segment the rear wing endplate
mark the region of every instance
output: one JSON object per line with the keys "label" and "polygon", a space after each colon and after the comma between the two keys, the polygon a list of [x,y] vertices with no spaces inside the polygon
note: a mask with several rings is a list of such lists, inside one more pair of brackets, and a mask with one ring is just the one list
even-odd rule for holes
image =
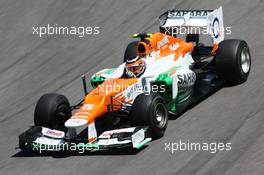
{"label": "rear wing endplate", "polygon": [[[166,29],[176,28],[183,27],[193,27],[206,29],[208,34],[213,38],[214,44],[217,44],[224,40],[224,33],[223,14],[222,7],[217,8],[219,9],[213,10],[170,10],[164,13],[159,17],[160,27]],[[192,30],[192,34],[194,34],[193,32]],[[187,33],[185,34],[189,34],[191,33]]]}

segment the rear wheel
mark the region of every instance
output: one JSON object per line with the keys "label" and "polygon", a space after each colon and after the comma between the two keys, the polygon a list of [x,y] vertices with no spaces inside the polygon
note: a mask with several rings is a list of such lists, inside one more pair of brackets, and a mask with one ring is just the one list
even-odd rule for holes
{"label": "rear wheel", "polygon": [[65,121],[70,118],[71,114],[71,112],[70,105],[68,100],[65,96],[58,94],[46,94],[41,97],[37,103],[35,110],[34,117],[34,122],[36,126],[42,126],[47,127],[52,129],[56,129],[65,131],[66,127],[64,125]]}
{"label": "rear wheel", "polygon": [[151,133],[153,139],[157,139],[163,136],[165,132],[167,126],[168,120],[168,113],[165,101],[162,96],[156,93],[152,93],[148,94],[144,93],[146,94],[141,94],[137,96],[134,102],[131,113],[131,117],[133,126],[148,126],[150,127]]}
{"label": "rear wheel", "polygon": [[230,84],[237,84],[242,83],[246,81],[250,72],[251,66],[251,57],[249,48],[246,42],[242,40],[229,39],[231,40],[226,40],[222,41],[219,45],[219,48],[215,56],[215,61],[217,73]]}

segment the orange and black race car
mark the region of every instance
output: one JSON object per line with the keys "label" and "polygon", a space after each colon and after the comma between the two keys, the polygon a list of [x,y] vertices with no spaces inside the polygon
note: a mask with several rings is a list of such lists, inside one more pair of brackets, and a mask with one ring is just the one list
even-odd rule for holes
{"label": "orange and black race car", "polygon": [[[39,151],[50,150],[66,150],[74,148],[74,150],[98,150],[125,147],[129,147],[138,149],[145,145],[153,139],[157,139],[163,136],[167,126],[169,114],[175,115],[180,113],[226,84],[238,84],[246,81],[250,71],[251,63],[250,51],[246,42],[242,40],[224,40],[222,12],[222,7],[213,11],[197,11],[193,10],[181,11],[175,10],[166,12],[160,16],[160,32],[154,33],[142,33],[133,35],[137,40],[132,42],[127,46],[122,64],[116,68],[104,69],[94,74],[90,80],[93,90],[87,91],[86,75],[82,76],[85,95],[79,104],[71,106],[65,96],[53,93],[43,95],[38,101],[35,109],[33,126],[19,136],[19,147],[24,150],[35,150]],[[212,28],[209,30],[213,43],[210,47],[199,42],[199,34],[187,34],[186,39],[177,38],[174,32],[179,27],[189,27],[192,26]]]}

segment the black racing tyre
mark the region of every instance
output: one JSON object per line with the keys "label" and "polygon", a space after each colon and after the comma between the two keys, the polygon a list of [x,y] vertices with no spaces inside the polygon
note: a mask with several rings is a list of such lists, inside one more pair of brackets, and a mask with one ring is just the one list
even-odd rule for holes
{"label": "black racing tyre", "polygon": [[215,56],[215,62],[216,70],[219,76],[227,81],[228,84],[237,84],[245,82],[247,79],[251,69],[251,57],[249,48],[246,42],[242,40],[230,39],[229,40],[225,40],[220,43],[219,46],[218,50]]}
{"label": "black racing tyre", "polygon": [[65,121],[70,118],[71,114],[71,110],[70,105],[68,100],[65,96],[58,94],[45,94],[39,99],[35,108],[34,117],[34,122],[35,126],[42,126],[54,129],[62,130],[65,131],[66,129],[64,125]]}
{"label": "black racing tyre", "polygon": [[126,60],[132,57],[136,57],[138,55],[137,52],[137,48],[139,41],[134,41],[132,42],[127,45],[127,47],[125,51],[123,63],[124,62],[128,61]]}
{"label": "black racing tyre", "polygon": [[133,126],[149,126],[151,131],[151,135],[153,139],[157,139],[163,136],[167,127],[168,121],[168,113],[166,105],[166,103],[163,97],[156,93],[152,93],[148,94],[149,93],[146,93],[138,95],[134,101],[131,113],[130,114]]}

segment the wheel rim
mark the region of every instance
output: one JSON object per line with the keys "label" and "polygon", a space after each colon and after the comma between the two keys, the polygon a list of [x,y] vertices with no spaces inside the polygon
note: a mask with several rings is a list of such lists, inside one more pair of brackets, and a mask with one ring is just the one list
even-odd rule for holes
{"label": "wheel rim", "polygon": [[247,47],[244,47],[241,53],[241,66],[242,70],[245,74],[249,72],[250,66],[250,55]]}
{"label": "wheel rim", "polygon": [[166,116],[167,118],[166,108],[162,103],[158,103],[155,108],[155,114],[154,112],[155,117],[155,121],[157,125],[159,128],[163,128],[166,124]]}

